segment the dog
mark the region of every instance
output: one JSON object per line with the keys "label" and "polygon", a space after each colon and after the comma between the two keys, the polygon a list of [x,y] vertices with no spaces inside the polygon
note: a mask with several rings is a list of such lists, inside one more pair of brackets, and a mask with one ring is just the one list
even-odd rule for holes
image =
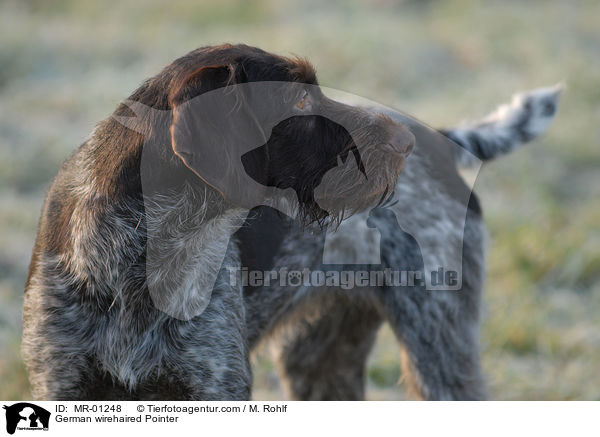
{"label": "dog", "polygon": [[240,265],[241,250],[231,234],[242,225],[250,209],[258,205],[277,206],[308,226],[320,227],[342,221],[344,214],[361,212],[388,200],[416,140],[408,127],[390,116],[327,99],[320,91],[314,69],[306,60],[285,58],[242,44],[200,48],[178,59],[141,86],[106,119],[62,167],[45,200],[26,285],[22,350],[34,398],[47,400],[162,399],[199,400],[247,400],[252,392],[246,305],[241,284],[232,285],[226,268]]}
{"label": "dog", "polygon": [[[238,232],[243,263],[249,271],[329,271],[333,269],[367,273],[388,268],[397,271],[417,272],[426,277],[440,267],[450,266],[460,271],[461,283],[457,286],[431,289],[426,282],[405,285],[369,284],[345,289],[339,286],[321,286],[298,280],[294,284],[246,287],[245,294],[249,340],[252,348],[265,339],[270,340],[276,363],[287,397],[300,400],[362,400],[365,396],[365,364],[377,332],[383,322],[389,323],[400,345],[403,377],[413,397],[428,400],[482,400],[487,396],[479,355],[480,304],[485,275],[485,230],[479,200],[465,184],[457,171],[457,167],[476,166],[514,150],[545,132],[556,114],[561,87],[555,86],[515,95],[512,101],[480,120],[464,123],[452,129],[429,130],[396,113],[388,114],[409,127],[416,138],[416,146],[399,178],[392,199],[376,208],[358,213],[343,222],[335,233],[309,232],[263,207],[257,209],[251,226],[244,227]],[[374,264],[363,264],[363,255],[380,252],[380,259]],[[275,239],[280,243],[266,247],[262,242]],[[380,239],[373,238],[374,228]]]}

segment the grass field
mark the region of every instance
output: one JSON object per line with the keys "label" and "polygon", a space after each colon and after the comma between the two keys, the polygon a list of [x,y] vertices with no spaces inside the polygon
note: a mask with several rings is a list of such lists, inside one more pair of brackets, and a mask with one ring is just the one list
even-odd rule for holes
{"label": "grass field", "polygon": [[[243,42],[280,53],[308,56],[317,67],[322,85],[347,91],[407,112],[434,126],[451,125],[464,118],[476,117],[509,98],[513,92],[564,81],[567,87],[555,125],[543,139],[512,155],[483,168],[474,187],[482,201],[491,237],[482,344],[484,365],[493,399],[600,399],[600,30],[600,3],[596,1],[390,1],[279,1],[247,2],[243,0],[144,2],[130,0],[95,2],[76,0],[3,0],[0,7],[0,399],[28,399],[30,395],[19,352],[23,288],[44,192],[64,159],[80,144],[98,121],[109,115],[118,102],[149,76],[176,57],[198,46],[224,42]],[[369,365],[369,399],[404,399],[397,348],[389,329],[383,329]],[[256,382],[255,399],[270,399],[282,397],[266,348],[255,357]]]}

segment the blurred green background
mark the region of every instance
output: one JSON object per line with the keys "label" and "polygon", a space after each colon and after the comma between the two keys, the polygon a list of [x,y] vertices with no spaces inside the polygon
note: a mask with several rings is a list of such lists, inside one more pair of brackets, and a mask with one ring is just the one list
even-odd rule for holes
{"label": "blurred green background", "polygon": [[[226,42],[242,42],[279,53],[305,55],[316,65],[322,85],[347,91],[404,111],[434,126],[453,125],[461,119],[480,116],[515,92],[564,80],[567,86],[556,122],[541,140],[482,169],[476,183],[490,231],[489,274],[486,292],[482,343],[483,359],[493,399],[600,399],[600,1],[383,1],[261,1],[224,0],[196,2],[191,0],[151,1],[2,0],[0,4],[0,399],[26,399],[31,397],[19,353],[23,288],[44,192],[64,159],[83,141],[97,122],[108,116],[121,99],[175,58],[198,46]],[[404,399],[396,344],[388,328],[381,333],[368,369],[368,399]],[[254,358],[256,376],[255,399],[277,399],[282,395],[266,348]]]}

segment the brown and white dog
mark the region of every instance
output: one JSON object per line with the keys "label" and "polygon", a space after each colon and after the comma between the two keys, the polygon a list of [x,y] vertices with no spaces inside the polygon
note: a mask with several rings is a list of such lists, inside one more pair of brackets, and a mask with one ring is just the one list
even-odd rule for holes
{"label": "brown and white dog", "polygon": [[[415,142],[408,127],[385,116],[330,100],[320,92],[313,68],[305,60],[280,57],[242,44],[200,48],[178,59],[137,89],[113,115],[99,124],[90,137],[62,167],[46,198],[30,268],[25,297],[23,351],[35,399],[246,399],[250,397],[251,381],[246,314],[241,285],[231,285],[226,268],[240,265],[240,251],[229,238],[254,205],[279,203],[272,197],[292,195],[303,223],[331,223],[347,212],[361,211],[388,198]],[[259,87],[261,83],[273,84],[273,93]],[[136,117],[131,123],[123,123],[123,118]]]}
{"label": "brown and white dog", "polygon": [[[313,68],[304,60],[279,57],[245,45],[200,48],[173,62],[132,94],[109,119],[103,121],[63,167],[49,191],[42,214],[25,294],[23,352],[36,399],[249,399],[251,391],[250,349],[265,337],[276,338],[278,364],[289,396],[299,399],[363,399],[365,361],[381,321],[389,321],[403,349],[403,367],[411,387],[424,399],[482,399],[485,393],[478,352],[479,303],[484,279],[484,230],[479,203],[457,173],[456,164],[487,161],[545,132],[556,112],[558,89],[544,89],[520,96],[485,119],[438,133],[404,116],[342,104],[322,95]],[[430,291],[425,285],[356,287],[280,286],[244,287],[230,278],[230,269],[271,270],[329,270],[324,250],[345,260],[334,268],[362,270],[361,255],[380,252],[379,264],[364,267],[428,272],[457,262],[463,267],[459,289]],[[294,221],[279,212],[299,215]],[[371,239],[373,228],[382,238]]]}

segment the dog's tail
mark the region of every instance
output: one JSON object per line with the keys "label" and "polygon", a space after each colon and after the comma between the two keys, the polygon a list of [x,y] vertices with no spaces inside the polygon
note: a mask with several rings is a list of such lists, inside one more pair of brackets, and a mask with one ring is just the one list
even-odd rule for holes
{"label": "dog's tail", "polygon": [[520,146],[536,138],[548,129],[557,111],[558,102],[563,86],[559,84],[552,87],[540,88],[524,93],[514,95],[511,103],[502,105],[483,119],[463,123],[455,128],[447,129],[441,129],[440,132],[458,144],[461,148],[456,148],[455,159],[458,167],[469,167],[478,162],[476,158],[482,161],[486,161],[511,152]]}

